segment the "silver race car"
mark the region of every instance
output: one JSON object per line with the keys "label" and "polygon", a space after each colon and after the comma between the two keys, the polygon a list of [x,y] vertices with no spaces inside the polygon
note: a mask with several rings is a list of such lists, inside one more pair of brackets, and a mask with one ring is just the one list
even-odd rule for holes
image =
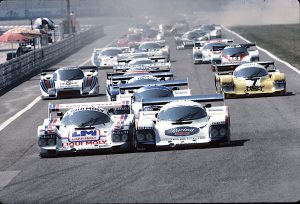
{"label": "silver race car", "polygon": [[[97,67],[92,67],[86,66],[88,67],[64,67],[57,69],[47,70],[43,70],[41,74],[40,85],[41,94],[43,99],[56,98],[70,96],[87,96],[98,95],[99,91],[98,74]],[[84,70],[88,69],[88,72],[84,72]],[[51,72],[51,74],[47,74],[47,72]]]}

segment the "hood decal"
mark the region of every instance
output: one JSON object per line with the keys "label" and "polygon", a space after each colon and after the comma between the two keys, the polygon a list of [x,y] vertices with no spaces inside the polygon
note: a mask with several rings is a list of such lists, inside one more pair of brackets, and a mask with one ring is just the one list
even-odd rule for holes
{"label": "hood decal", "polygon": [[188,136],[193,135],[199,133],[200,129],[195,127],[183,126],[182,127],[170,128],[172,129],[165,130],[165,135],[170,136]]}

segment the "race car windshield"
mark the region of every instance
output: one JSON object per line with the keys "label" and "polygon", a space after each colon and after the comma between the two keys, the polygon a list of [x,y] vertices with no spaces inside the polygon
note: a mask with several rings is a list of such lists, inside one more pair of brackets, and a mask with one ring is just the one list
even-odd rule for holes
{"label": "race car windshield", "polygon": [[212,50],[214,46],[217,47],[221,46],[219,47],[226,45],[223,43],[210,43],[203,46],[204,51],[205,50]]}
{"label": "race car windshield", "polygon": [[157,43],[144,43],[140,45],[138,49],[141,50],[145,50],[156,49],[160,49],[161,47],[162,46]]}
{"label": "race car windshield", "polygon": [[101,53],[101,55],[106,56],[117,56],[117,55],[122,53],[123,52],[119,49],[106,49],[108,50],[103,50]]}
{"label": "race car windshield", "polygon": [[231,57],[243,55],[248,55],[248,52],[246,48],[244,47],[229,47],[224,49],[223,50],[223,55],[227,56],[231,56]]}
{"label": "race car windshield", "polygon": [[79,80],[84,78],[84,74],[82,70],[78,69],[64,69],[62,70],[58,70],[58,72],[56,73],[54,73],[53,78],[55,80],[59,80],[63,81],[68,80]]}
{"label": "race car windshield", "polygon": [[173,97],[174,96],[172,91],[168,89],[154,88],[153,89],[143,90],[142,92],[138,92],[134,93],[134,100],[138,102],[139,102],[143,99],[154,98]]}
{"label": "race car windshield", "polygon": [[166,121],[187,121],[200,119],[206,117],[207,115],[206,111],[203,108],[195,106],[177,106],[159,112],[158,117],[159,120]]}
{"label": "race car windshield", "polygon": [[260,77],[266,76],[268,75],[268,71],[266,69],[258,67],[253,67],[249,68],[250,67],[242,69],[235,71],[234,72],[234,76],[237,77],[247,78]]}
{"label": "race car windshield", "polygon": [[104,124],[112,122],[111,121],[110,117],[104,113],[94,110],[83,110],[79,111],[76,111],[69,114],[62,118],[61,125],[66,126],[74,125],[78,127],[85,127],[99,125]]}

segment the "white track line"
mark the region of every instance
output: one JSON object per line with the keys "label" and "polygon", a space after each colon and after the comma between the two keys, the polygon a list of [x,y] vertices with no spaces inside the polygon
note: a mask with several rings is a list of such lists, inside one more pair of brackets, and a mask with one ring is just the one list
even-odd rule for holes
{"label": "white track line", "polygon": [[0,125],[0,131],[1,131],[7,126],[19,117],[28,110],[34,106],[37,102],[41,100],[41,96],[39,96],[35,99],[23,109],[18,112],[13,116],[11,117]]}
{"label": "white track line", "polygon": [[[39,96],[35,99],[23,109],[18,112],[7,120],[0,125],[0,132],[11,123],[27,111],[32,108],[35,104],[41,100],[41,96]],[[89,62],[90,58],[88,59],[79,65],[79,66],[83,66],[85,64]],[[109,43],[103,47],[107,47],[111,45],[116,39],[115,39]]]}
{"label": "white track line", "polygon": [[[300,74],[300,70],[299,70],[287,62],[281,59],[270,52],[258,46],[256,46],[258,49],[264,52],[268,55],[275,60],[276,60],[282,63],[297,73]],[[222,26],[224,29],[240,38],[248,43],[252,43],[251,42],[237,33],[223,26]]]}

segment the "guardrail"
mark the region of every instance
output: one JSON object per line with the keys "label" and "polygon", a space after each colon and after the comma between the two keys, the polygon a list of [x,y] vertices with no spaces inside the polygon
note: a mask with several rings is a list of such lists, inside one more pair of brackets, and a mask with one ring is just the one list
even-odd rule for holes
{"label": "guardrail", "polygon": [[75,34],[56,43],[40,48],[34,50],[18,57],[10,60],[4,63],[0,64],[0,94],[6,89],[11,86],[15,86],[29,77],[33,76],[33,74],[40,72],[41,69],[45,69],[67,56],[86,44],[90,43],[103,35],[103,27],[92,27],[85,31],[78,34]]}

